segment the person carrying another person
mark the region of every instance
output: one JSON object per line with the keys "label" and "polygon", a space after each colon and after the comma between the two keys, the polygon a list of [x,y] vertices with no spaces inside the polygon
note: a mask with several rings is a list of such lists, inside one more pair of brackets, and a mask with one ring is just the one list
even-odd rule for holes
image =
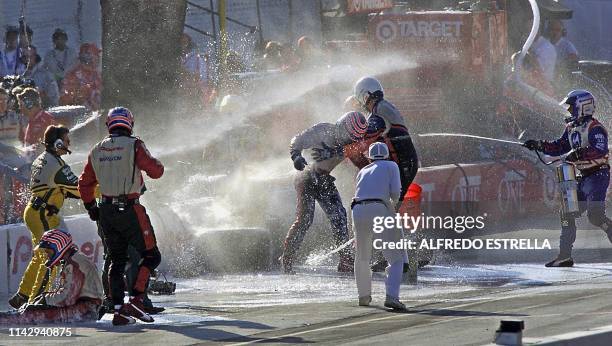
{"label": "person carrying another person", "polygon": [[91,110],[97,110],[100,108],[102,87],[102,80],[101,75],[98,69],[100,50],[94,43],[85,43],[81,45],[78,58],[79,61],[65,76],[60,94],[60,105],[81,105],[86,107]]}
{"label": "person carrying another person", "polygon": [[[92,148],[83,171],[79,179],[78,187],[85,207],[92,221],[99,221],[106,250],[110,256],[109,281],[114,308],[113,325],[123,325],[135,323],[133,316],[146,323],[155,321],[145,310],[144,303],[146,288],[151,272],[162,262],[154,231],[144,207],[139,199],[145,188],[143,176],[141,171],[145,171],[150,178],[157,179],[164,174],[164,165],[150,154],[142,140],[132,136],[134,121],[131,111],[124,107],[115,107],[108,112],[106,123],[109,135]],[[138,274],[132,289],[133,295],[129,297],[129,302],[124,303],[125,291],[124,273],[128,257],[128,246],[133,246],[139,252],[142,259],[139,263]],[[94,194],[98,185],[102,196],[99,205],[96,201]]]}
{"label": "person carrying another person", "polygon": [[21,75],[25,78],[33,80],[37,90],[38,90],[41,98],[42,106],[44,108],[54,107],[58,105],[59,99],[59,90],[56,82],[50,72],[47,71],[41,63],[41,58],[37,53],[37,48],[31,45],[23,49],[23,58],[26,68]]}
{"label": "person carrying another person", "polygon": [[[59,213],[63,205],[65,198],[80,198],[77,186],[78,180],[61,156],[70,153],[69,129],[61,125],[52,125],[46,128],[44,135],[45,151],[36,158],[32,165],[30,186],[31,198],[24,211],[24,221],[31,233],[34,247],[39,243],[44,232],[59,227],[60,223]],[[45,269],[44,260],[45,256],[43,250],[36,250],[23,276],[17,293],[9,300],[9,304],[17,309],[30,300],[42,293],[53,275]]]}
{"label": "person carrying another person", "polygon": [[48,270],[57,269],[60,277],[59,286],[52,291],[37,296],[34,302],[26,305],[17,313],[0,313],[0,324],[10,324],[19,325],[39,323],[68,323],[75,322],[96,321],[102,300],[102,284],[96,267],[86,256],[79,252],[77,247],[73,242],[72,236],[67,232],[57,229],[52,229],[44,233],[37,244],[35,251],[43,253],[46,258],[44,265]]}
{"label": "person carrying another person", "polygon": [[52,35],[52,40],[54,48],[46,54],[43,60],[43,64],[46,70],[50,72],[55,80],[59,88],[61,89],[63,79],[67,71],[68,71],[77,63],[77,53],[73,48],[67,45],[68,37],[67,33],[63,30],[57,27]]}
{"label": "person carrying another person", "polygon": [[[286,236],[281,261],[285,273],[293,273],[293,262],[306,233],[313,221],[315,209],[315,201],[318,202],[330,221],[335,241],[337,246],[347,242],[349,238],[349,232],[347,226],[347,215],[339,193],[334,182],[335,178],[330,174],[333,170],[345,157],[327,152],[323,153],[326,157],[314,157],[322,153],[313,149],[337,148],[341,150],[346,145],[362,140],[367,130],[367,122],[365,116],[358,112],[347,112],[335,124],[327,123],[319,123],[305,130],[293,138],[290,145],[290,153],[294,168],[300,172],[295,178],[295,187],[297,195],[296,217]],[[349,248],[345,248],[340,253],[340,260],[338,266],[338,272],[353,272],[353,257]],[[310,166],[301,153],[305,150],[312,150],[314,161]]]}
{"label": "person carrying another person", "polygon": [[[381,141],[386,144],[390,152],[390,157],[398,166],[400,170],[400,177],[402,189],[400,195],[400,205],[410,185],[416,176],[418,169],[418,157],[407,127],[405,119],[396,107],[390,102],[384,98],[384,91],[380,82],[374,77],[365,76],[355,83],[353,95],[360,107],[369,113],[367,118],[368,128],[363,141],[352,144],[344,150],[337,148],[326,149],[319,157],[324,157],[338,155],[342,156],[346,155],[357,168],[361,169],[368,164],[368,160],[362,154],[372,142]],[[373,270],[380,271],[387,266],[386,260],[378,260],[373,266]],[[352,107],[353,100],[346,99],[344,107]]]}
{"label": "person carrying another person", "polygon": [[[374,222],[375,218],[388,217],[394,217],[396,208],[399,204],[401,189],[400,172],[397,164],[389,159],[389,151],[386,143],[376,142],[369,145],[368,157],[372,162],[360,170],[357,176],[355,194],[351,206],[356,244],[354,268],[360,306],[368,306],[372,300],[371,295],[371,276],[370,261],[372,256],[373,240],[396,243],[403,239],[403,229],[394,228],[385,229],[380,233],[375,233]],[[383,248],[382,253],[389,264],[386,269],[387,276],[385,281],[386,295],[384,306],[396,310],[404,310],[405,306],[399,300],[399,292],[404,265],[407,261],[407,250]]]}

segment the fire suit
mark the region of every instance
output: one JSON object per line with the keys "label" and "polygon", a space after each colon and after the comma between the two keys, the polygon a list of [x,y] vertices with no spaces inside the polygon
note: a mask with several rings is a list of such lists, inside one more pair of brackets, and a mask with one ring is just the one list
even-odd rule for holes
{"label": "fire suit", "polygon": [[97,320],[99,308],[101,304],[103,295],[102,290],[102,284],[96,266],[86,257],[75,249],[75,253],[62,261],[59,269],[60,281],[59,287],[55,290],[38,297],[42,303],[29,304],[19,313],[0,313],[0,323],[20,325],[21,324],[44,323],[67,323],[81,321],[93,321]]}
{"label": "fire suit", "polygon": [[[394,162],[385,160],[376,160],[359,171],[357,177],[355,197],[351,206],[356,240],[355,276],[359,297],[371,296],[371,281],[370,260],[372,256],[373,238],[383,242],[397,242],[403,239],[403,229],[394,228],[383,229],[380,233],[373,233],[376,218],[383,217],[394,217],[394,205],[399,200],[401,188],[398,165]],[[403,266],[407,259],[406,250],[383,248],[382,252],[385,258],[391,264],[387,269],[387,277],[385,281],[386,291],[388,296],[398,299]]]}
{"label": "fire suit", "polygon": [[[38,244],[43,232],[59,227],[60,221],[58,214],[63,205],[65,198],[79,198],[80,196],[77,186],[78,179],[61,157],[50,151],[45,151],[33,162],[30,185],[30,189],[32,196],[24,211],[24,221],[32,235],[33,248]],[[45,266],[46,254],[41,250],[36,250],[24,274],[19,287],[19,293],[32,299],[40,294],[53,276]]]}
{"label": "fire suit", "polygon": [[[608,163],[608,138],[607,131],[601,123],[592,117],[587,117],[579,124],[572,122],[567,125],[561,137],[554,141],[543,141],[542,148],[544,153],[551,156],[559,156],[574,150],[566,159],[573,162],[576,167],[580,172],[578,187],[578,197],[581,213],[586,210],[589,221],[596,226],[603,229],[612,243],[612,221],[605,214],[605,199],[610,179],[610,167]],[[567,258],[571,256],[572,247],[576,237],[575,217],[561,215],[562,227],[560,242],[560,258]]]}
{"label": "fire suit", "polygon": [[158,249],[154,232],[145,208],[140,204],[139,197],[144,188],[144,182],[141,170],[145,171],[148,176],[154,179],[160,178],[164,171],[164,166],[150,154],[140,139],[126,135],[112,134],[94,146],[89,155],[87,163],[79,179],[78,187],[85,205],[95,203],[94,192],[97,183],[102,195],[100,206],[100,222],[106,247],[111,260],[109,275],[111,295],[114,305],[123,305],[125,290],[124,276],[125,268],[128,258],[128,245],[132,246],[140,252],[142,259],[133,289],[136,294],[144,294],[150,274],[160,263],[161,255]]}
{"label": "fire suit", "polygon": [[82,105],[92,110],[100,109],[102,86],[102,81],[101,74],[94,68],[89,67],[83,64],[77,64],[73,69],[66,73],[62,83],[62,89],[60,92],[60,105]]}
{"label": "fire suit", "polygon": [[[303,240],[306,233],[313,221],[316,200],[330,221],[336,245],[340,245],[349,240],[346,211],[342,204],[341,197],[334,183],[335,178],[329,174],[344,159],[338,155],[322,161],[308,160],[312,162],[302,171],[297,174],[294,181],[297,197],[296,218],[289,230],[284,243],[283,262],[286,271],[290,271],[293,259]],[[338,138],[336,125],[328,123],[319,123],[297,135],[291,140],[290,151],[293,158],[304,150],[316,148],[323,148],[323,144],[329,147],[341,146],[347,143]],[[351,262],[351,249],[345,249],[340,252],[341,260]]]}
{"label": "fire suit", "polygon": [[400,176],[402,188],[400,196],[400,205],[410,185],[416,175],[418,168],[418,159],[416,150],[413,144],[403,117],[394,105],[386,100],[380,99],[374,106],[372,111],[368,117],[368,130],[364,141],[359,143],[356,147],[348,151],[347,155],[356,166],[360,169],[367,165],[368,161],[362,153],[366,151],[370,144],[376,141],[382,141],[388,146],[390,154],[390,159],[398,164],[400,171]]}
{"label": "fire suit", "polygon": [[35,144],[39,144],[44,136],[44,133],[47,127],[56,123],[52,115],[49,113],[41,109],[35,116],[29,119],[27,126],[24,133],[20,134],[22,142],[25,146],[29,146]]}

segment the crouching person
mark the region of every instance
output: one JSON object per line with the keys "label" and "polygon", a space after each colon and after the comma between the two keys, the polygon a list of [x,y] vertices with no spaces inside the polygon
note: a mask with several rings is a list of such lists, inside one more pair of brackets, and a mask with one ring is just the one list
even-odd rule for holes
{"label": "crouching person", "polygon": [[[403,229],[385,229],[380,233],[374,233],[374,219],[382,217],[393,217],[395,208],[400,198],[401,186],[400,173],[397,163],[388,160],[389,156],[388,147],[383,143],[377,142],[370,145],[368,157],[372,162],[360,170],[357,179],[355,196],[351,205],[354,230],[356,242],[354,270],[359,297],[359,306],[368,306],[371,301],[371,275],[370,261],[372,256],[373,240],[379,242],[399,242],[403,237]],[[383,248],[383,255],[389,264],[386,269],[387,276],[385,281],[386,291],[385,307],[397,310],[404,310],[405,306],[399,300],[399,292],[404,263],[407,262],[407,255],[405,250]]]}
{"label": "crouching person", "polygon": [[38,323],[65,323],[87,321],[96,321],[103,297],[102,283],[95,266],[89,259],[79,252],[77,247],[73,244],[72,237],[69,233],[58,229],[53,229],[44,233],[36,249],[43,251],[47,255],[48,259],[45,264],[49,268],[59,267],[60,273],[59,287],[36,298],[34,303],[25,305],[16,313],[0,313],[0,323],[16,325]]}

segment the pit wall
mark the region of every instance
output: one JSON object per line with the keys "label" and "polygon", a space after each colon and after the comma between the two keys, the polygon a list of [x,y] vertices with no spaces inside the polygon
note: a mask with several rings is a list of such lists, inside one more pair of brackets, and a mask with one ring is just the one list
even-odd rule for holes
{"label": "pit wall", "polygon": [[[22,276],[31,258],[33,245],[31,239],[31,233],[23,223],[0,226],[0,295],[12,294],[17,291]],[[59,227],[67,230],[72,234],[74,242],[78,247],[80,251],[92,260],[98,268],[102,268],[103,264],[103,247],[102,242],[97,233],[97,229],[96,224],[89,219],[87,215],[77,215],[64,218],[64,224]]]}

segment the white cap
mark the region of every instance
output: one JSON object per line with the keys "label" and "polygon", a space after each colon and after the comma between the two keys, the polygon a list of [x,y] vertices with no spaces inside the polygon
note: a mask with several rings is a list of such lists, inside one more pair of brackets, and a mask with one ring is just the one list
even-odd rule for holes
{"label": "white cap", "polygon": [[372,143],[369,147],[368,158],[372,160],[381,160],[388,159],[389,157],[389,152],[388,148],[386,144],[381,142],[374,142],[376,143]]}

